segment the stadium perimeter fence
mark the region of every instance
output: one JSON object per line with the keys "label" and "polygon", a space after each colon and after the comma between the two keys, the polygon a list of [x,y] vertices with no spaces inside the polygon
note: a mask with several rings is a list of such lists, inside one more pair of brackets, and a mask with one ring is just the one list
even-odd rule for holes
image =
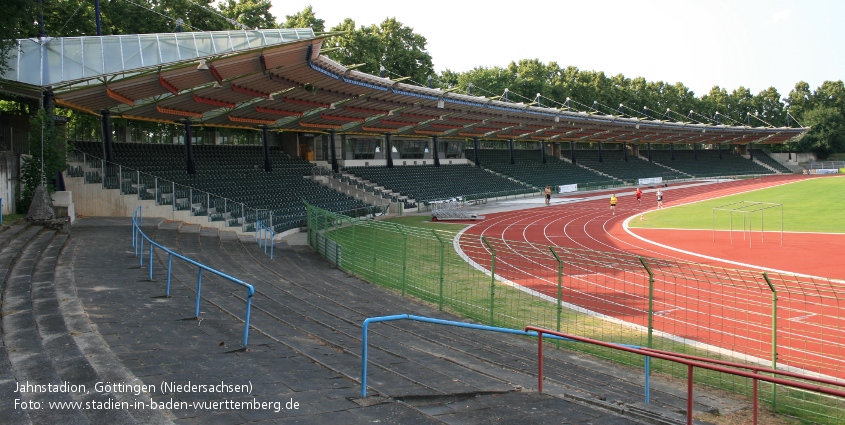
{"label": "stadium perimeter fence", "polygon": [[[751,363],[845,380],[845,283],[831,280],[722,268],[709,265],[637,256],[619,252],[605,252],[546,245],[408,226],[372,219],[372,215],[340,215],[309,205],[307,215],[308,242],[316,251],[338,267],[358,277],[486,325],[516,328],[536,326],[605,341],[630,344],[713,358]],[[845,400],[764,384],[760,389],[761,397],[777,411],[818,423],[842,423],[845,418]],[[695,382],[747,395],[752,393],[752,380],[715,372],[698,374]],[[643,367],[642,357],[576,343],[554,342],[559,346],[592,354],[626,365]],[[670,362],[652,361],[652,370],[685,378],[687,369]]]}

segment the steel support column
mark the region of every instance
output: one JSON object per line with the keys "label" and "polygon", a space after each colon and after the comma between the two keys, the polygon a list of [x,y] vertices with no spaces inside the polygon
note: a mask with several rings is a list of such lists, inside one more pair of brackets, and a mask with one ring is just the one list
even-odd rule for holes
{"label": "steel support column", "polygon": [[269,141],[269,130],[267,125],[263,125],[262,130],[263,152],[264,154],[264,168],[265,172],[272,172],[272,165],[270,156]]}
{"label": "steel support column", "polygon": [[513,139],[509,139],[508,143],[509,149],[510,164],[513,165],[515,164],[514,143]]}
{"label": "steel support column", "polygon": [[330,130],[329,135],[329,142],[330,158],[332,171],[336,173],[339,172],[339,167],[337,159],[336,150],[336,144],[335,137],[336,135],[335,130]]}
{"label": "steel support column", "polygon": [[437,136],[433,136],[432,138],[434,166],[436,167],[440,167],[439,155],[438,144],[438,140]]}
{"label": "steel support column", "polygon": [[386,148],[386,152],[385,153],[387,162],[386,163],[386,167],[389,168],[393,168],[394,166],[392,155],[392,152],[391,137],[390,133],[385,133]]}
{"label": "steel support column", "polygon": [[546,143],[545,141],[541,141],[541,161],[544,165],[545,164],[547,163],[546,154]]}
{"label": "steel support column", "polygon": [[481,166],[479,156],[479,142],[477,137],[473,137],[474,147],[474,158],[476,166],[476,167],[480,167]]}
{"label": "steel support column", "polygon": [[[186,156],[187,170],[187,174],[192,175],[196,174],[196,166],[194,158],[192,143],[192,122],[187,118],[184,122],[185,140]],[[175,193],[174,198],[175,200]]]}

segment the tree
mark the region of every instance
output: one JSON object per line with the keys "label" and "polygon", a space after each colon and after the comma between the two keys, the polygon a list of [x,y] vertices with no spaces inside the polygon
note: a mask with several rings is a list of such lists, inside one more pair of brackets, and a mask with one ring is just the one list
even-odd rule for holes
{"label": "tree", "polygon": [[20,192],[21,199],[17,204],[18,213],[26,213],[32,200],[35,190],[42,182],[46,183],[49,192],[56,190],[51,179],[65,169],[66,163],[63,156],[66,148],[59,149],[59,143],[65,143],[59,136],[53,121],[52,111],[41,109],[32,117],[29,135],[29,146],[32,156],[24,158],[21,169],[21,181],[23,185]]}
{"label": "tree", "polygon": [[251,28],[277,28],[278,26],[276,19],[269,10],[272,5],[269,0],[242,0],[238,2],[235,0],[227,0],[226,3],[222,3],[218,4],[221,12],[228,18],[239,22]]}
{"label": "tree", "polygon": [[16,45],[15,40],[35,35],[31,32],[35,30],[34,20],[33,17],[36,16],[36,3],[30,0],[4,0],[3,5],[4,13],[0,14],[0,73],[8,69],[6,63]]}
{"label": "tree", "polygon": [[316,32],[325,32],[325,21],[322,19],[318,19],[313,11],[312,6],[308,5],[305,9],[293,15],[286,15],[286,20],[282,27],[285,28],[311,28]]}
{"label": "tree", "polygon": [[381,24],[355,29],[355,22],[347,18],[341,24],[332,28],[331,32],[345,32],[345,34],[332,37],[326,42],[329,47],[338,47],[339,49],[328,54],[333,59],[348,65],[363,63],[360,71],[378,75],[382,65],[394,74],[411,77],[412,81],[425,85],[429,75],[434,75],[433,63],[430,55],[426,50],[427,38],[414,32],[412,28],[405,26],[394,18],[387,18]]}
{"label": "tree", "polygon": [[802,124],[811,128],[806,135],[799,143],[799,148],[804,151],[810,151],[815,153],[821,159],[827,158],[832,153],[845,151],[845,116],[835,108],[820,105],[809,111],[803,114],[803,120]]}

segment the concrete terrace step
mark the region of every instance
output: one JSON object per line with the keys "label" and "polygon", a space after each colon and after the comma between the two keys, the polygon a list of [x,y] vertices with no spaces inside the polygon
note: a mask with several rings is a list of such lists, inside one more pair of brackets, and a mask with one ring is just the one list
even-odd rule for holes
{"label": "concrete terrace step", "polygon": [[[2,310],[3,339],[15,379],[20,384],[43,385],[47,384],[60,385],[65,381],[58,373],[52,358],[45,348],[38,327],[36,309],[32,297],[32,289],[33,273],[42,250],[47,247],[55,233],[32,227],[37,233],[23,248],[18,259],[12,267],[6,280]],[[28,409],[27,413],[34,423],[59,423],[78,424],[89,423],[81,409],[76,408],[60,409],[51,409],[47,407],[50,402],[67,403],[77,401],[86,396],[85,391],[67,391],[51,392],[35,389],[20,391],[20,399],[41,404],[41,409]]]}
{"label": "concrete terrace step", "polygon": [[[304,246],[291,247],[279,242],[274,260],[270,260],[252,240],[243,242],[231,233],[174,222],[157,222],[144,227],[157,242],[256,286],[253,304],[249,351],[240,350],[245,289],[204,272],[200,320],[193,319],[197,267],[174,259],[171,298],[163,298],[167,255],[157,249],[153,264],[154,281],[148,281],[148,250],[141,269],[129,245],[129,226],[100,225],[97,219],[81,219],[57,268],[63,276],[72,272],[80,308],[88,317],[91,334],[99,335],[117,364],[127,368],[125,380],[136,377],[142,383],[156,385],[163,381],[181,383],[250,382],[254,387],[252,394],[200,394],[180,392],[150,394],[155,401],[217,401],[254,396],[260,401],[295,401],[301,404],[299,411],[171,409],[161,413],[177,421],[239,423],[264,420],[357,423],[376,420],[401,423],[442,423],[493,422],[519,418],[528,423],[568,420],[574,423],[677,423],[671,413],[685,407],[685,391],[668,383],[653,383],[651,410],[628,407],[642,401],[642,370],[626,368],[562,350],[547,350],[545,394],[524,390],[536,387],[536,343],[528,339],[406,321],[374,325],[370,331],[370,366],[368,398],[359,399],[361,324],[366,317],[399,313],[408,313],[454,320],[458,318],[403,298],[394,292],[347,275]],[[696,410],[711,410],[710,404],[697,389]]]}
{"label": "concrete terrace step", "polygon": [[[497,334],[406,322],[393,322],[398,324],[380,324],[371,329],[371,344],[377,347],[380,342],[392,347],[403,345],[465,367],[477,373],[489,373],[479,363],[495,366],[502,380],[530,387],[536,386],[536,347],[532,342],[517,338],[503,338]],[[277,249],[275,261],[271,260],[253,244],[254,261],[268,264],[267,270],[279,270],[277,279],[294,276],[301,276],[295,293],[299,299],[306,293],[313,293],[330,303],[332,298],[342,300],[342,306],[333,306],[332,311],[340,315],[345,308],[359,310],[355,320],[356,336],[360,331],[360,323],[368,317],[409,312],[408,302],[374,285],[367,285],[335,269],[327,268],[326,262],[308,249]],[[591,358],[561,350],[545,361],[546,381],[559,383],[563,389],[615,401],[634,403],[642,400],[642,370],[628,370],[615,364],[605,363]],[[685,407],[686,393],[657,383],[652,386],[652,403],[669,408]],[[422,305],[414,305],[411,313],[460,320]],[[311,282],[321,282],[333,285],[329,291],[316,287]],[[301,266],[299,275],[291,270]],[[396,394],[395,390],[385,389],[387,393]],[[331,293],[333,297],[324,296],[323,293]],[[407,337],[396,339],[397,334]],[[380,331],[379,327],[390,328]],[[697,406],[706,410],[707,406]],[[228,246],[224,240],[224,248]]]}
{"label": "concrete terrace step", "polygon": [[[74,235],[86,249],[79,250],[72,260],[80,298],[92,321],[123,365],[147,385],[158,385],[163,382],[206,384],[248,384],[254,387],[252,393],[203,393],[176,391],[151,395],[156,402],[172,400],[178,404],[200,401],[256,400],[260,402],[281,402],[281,412],[270,409],[216,409],[172,408],[168,413],[178,421],[193,423],[240,423],[287,419],[292,421],[303,420],[315,423],[360,423],[371,410],[382,410],[404,423],[437,423],[425,415],[397,402],[385,407],[365,407],[348,400],[355,395],[354,383],[254,330],[250,336],[250,351],[239,350],[242,322],[206,301],[202,303],[201,322],[193,319],[196,268],[175,260],[172,298],[160,298],[164,293],[164,270],[156,263],[156,281],[148,282],[147,268],[137,269],[138,258],[118,256],[114,253],[131,252],[129,228],[91,227],[74,229]],[[168,234],[176,238],[179,224],[164,222],[161,229],[150,230],[149,234],[162,243]],[[299,403],[298,409],[285,409],[286,401]],[[202,290],[213,299],[214,287]],[[107,282],[121,291],[102,288]],[[238,315],[242,314],[242,306],[237,306]],[[313,342],[327,351],[332,350]],[[220,298],[232,297],[228,293]]]}
{"label": "concrete terrace step", "polygon": [[[272,286],[273,282],[285,281],[292,287],[281,295],[289,308],[300,307],[293,317],[300,316],[319,323],[324,329],[321,335],[318,328],[312,332],[329,344],[344,347],[359,346],[360,324],[366,317],[404,312],[408,309],[407,302],[371,285],[363,285],[356,279],[351,279],[344,273],[326,267],[326,262],[309,251],[281,249],[275,262],[256,249],[257,245],[247,243],[253,250],[254,255],[244,258],[242,245],[235,239],[222,240],[224,250],[239,264],[243,272]],[[519,340],[516,347],[504,342],[496,335],[474,332],[466,343],[467,331],[433,329],[429,324],[404,324],[394,328],[397,334],[411,334],[411,338],[396,339],[392,331],[379,332],[375,326],[371,331],[371,366],[378,368],[380,350],[417,367],[407,376],[424,375],[412,359],[419,358],[421,354],[435,356],[439,361],[435,369],[448,371],[446,375],[472,381],[488,381],[478,391],[505,391],[514,387],[513,382],[534,385],[536,356],[533,343]],[[588,362],[592,369],[585,368],[584,360],[570,354],[561,364],[547,362],[547,380],[552,386],[557,382],[561,388],[608,400],[631,403],[642,400],[642,375],[636,371],[627,374],[628,382],[618,380],[620,366],[608,364],[597,367],[596,362]],[[685,392],[657,384],[653,390],[652,399],[656,405],[672,408],[685,406]],[[496,366],[502,370],[509,370],[518,362],[521,371],[491,376],[479,363]],[[298,283],[284,277],[297,276],[291,269],[304,264],[311,265],[308,260],[315,261],[314,267],[303,266],[310,271],[299,274],[301,279]],[[440,316],[444,315],[424,306],[414,306],[418,314]],[[401,373],[394,364],[398,361],[394,358],[383,369],[391,373]],[[393,388],[383,385],[385,394],[401,394],[402,388]],[[356,363],[353,371],[342,371],[356,379],[360,366]],[[228,264],[218,256],[208,254],[207,258],[220,264]],[[267,279],[266,273],[284,267],[285,271]],[[317,282],[332,284],[331,288],[318,287]],[[342,331],[346,340],[338,340],[341,327],[348,328]],[[699,404],[698,409],[708,410],[707,404]],[[475,356],[475,352],[484,352],[486,357]],[[263,269],[256,269],[256,263],[261,264]],[[322,311],[330,315],[320,318]],[[490,358],[503,360],[498,364]]]}
{"label": "concrete terrace step", "polygon": [[[11,225],[0,234],[0,307],[0,318],[5,318],[6,292],[8,277],[13,264],[20,254],[23,247],[41,230],[26,224]],[[12,424],[30,424],[31,420],[26,410],[15,408],[14,403],[7,402],[21,398],[7,350],[5,336],[0,339],[0,394],[4,394],[4,403],[0,404],[0,416]]]}

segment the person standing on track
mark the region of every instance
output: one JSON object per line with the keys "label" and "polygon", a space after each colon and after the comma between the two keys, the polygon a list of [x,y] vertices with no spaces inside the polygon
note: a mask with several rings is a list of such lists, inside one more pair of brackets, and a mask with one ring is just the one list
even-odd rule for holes
{"label": "person standing on track", "polygon": [[638,187],[636,191],[636,199],[638,203],[638,207],[641,207],[641,200],[642,192],[641,188]]}
{"label": "person standing on track", "polygon": [[610,207],[613,215],[615,215],[615,208],[618,200],[614,193],[611,197],[610,200]]}
{"label": "person standing on track", "polygon": [[661,189],[658,189],[656,193],[658,206],[658,209],[662,209],[663,194]]}
{"label": "person standing on track", "polygon": [[545,194],[545,203],[548,207],[550,205],[551,191],[550,186],[547,185],[545,188],[544,192]]}

